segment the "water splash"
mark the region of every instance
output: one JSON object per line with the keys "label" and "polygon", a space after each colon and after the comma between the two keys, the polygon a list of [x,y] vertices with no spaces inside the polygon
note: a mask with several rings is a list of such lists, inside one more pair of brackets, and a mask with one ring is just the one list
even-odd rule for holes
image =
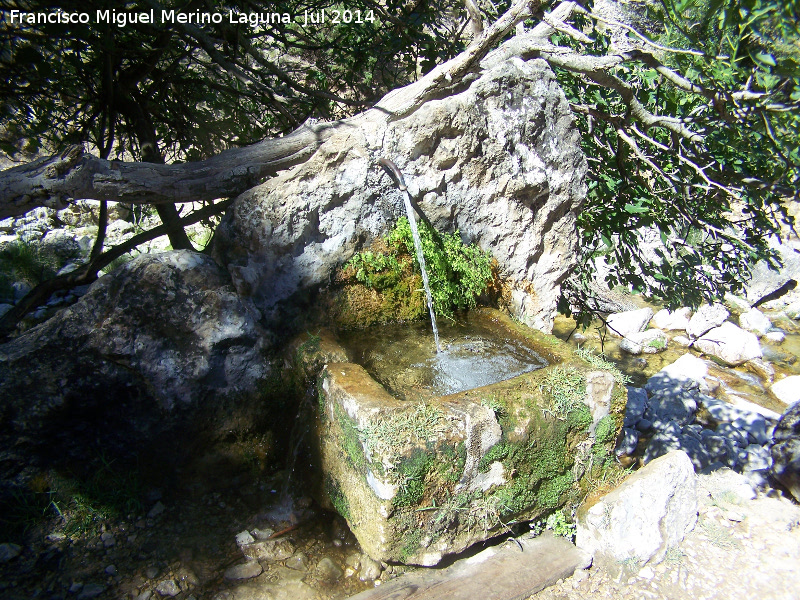
{"label": "water splash", "polygon": [[404,204],[409,222],[416,251],[418,263],[421,271],[427,303],[429,310],[436,349],[437,353],[441,351],[439,336],[433,303],[422,245],[414,213],[414,209],[411,202],[411,197],[403,178],[402,174],[396,165],[388,159],[380,158],[378,162],[388,168],[394,175],[397,181],[399,188],[404,195]]}

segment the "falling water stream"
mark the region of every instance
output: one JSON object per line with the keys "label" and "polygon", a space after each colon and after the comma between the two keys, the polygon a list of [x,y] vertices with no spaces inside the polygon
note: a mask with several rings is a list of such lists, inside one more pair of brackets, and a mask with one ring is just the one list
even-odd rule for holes
{"label": "falling water stream", "polygon": [[388,168],[394,175],[397,180],[398,186],[404,195],[404,202],[405,208],[411,229],[418,261],[422,275],[423,283],[430,315],[435,344],[437,353],[441,351],[438,331],[433,304],[422,246],[415,217],[410,195],[401,172],[393,162],[386,159],[381,158],[378,162]]}

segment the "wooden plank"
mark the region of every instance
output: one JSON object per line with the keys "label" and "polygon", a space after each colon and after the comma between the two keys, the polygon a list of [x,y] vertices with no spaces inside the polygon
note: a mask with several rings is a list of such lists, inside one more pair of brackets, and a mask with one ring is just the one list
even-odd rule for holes
{"label": "wooden plank", "polygon": [[470,558],[461,560],[444,569],[425,569],[402,576],[388,583],[353,596],[349,600],[521,600],[553,584],[560,579],[571,576],[576,569],[587,568],[591,563],[591,557],[564,539],[547,533],[536,538],[521,540],[522,550],[516,543],[507,543],[497,547],[489,548]]}

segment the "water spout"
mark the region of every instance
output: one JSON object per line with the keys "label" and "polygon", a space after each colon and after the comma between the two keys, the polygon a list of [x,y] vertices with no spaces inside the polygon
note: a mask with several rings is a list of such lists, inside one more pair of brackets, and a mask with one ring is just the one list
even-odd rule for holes
{"label": "water spout", "polygon": [[378,162],[391,171],[395,178],[399,188],[404,195],[404,202],[405,208],[411,229],[418,260],[420,266],[427,303],[429,309],[436,350],[438,354],[441,350],[438,331],[433,304],[422,246],[415,217],[410,195],[401,172],[393,162],[387,159],[379,158]]}

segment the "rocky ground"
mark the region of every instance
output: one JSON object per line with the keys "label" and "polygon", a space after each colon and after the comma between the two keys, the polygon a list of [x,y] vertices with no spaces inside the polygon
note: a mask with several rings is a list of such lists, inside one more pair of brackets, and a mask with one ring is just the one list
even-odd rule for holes
{"label": "rocky ground", "polygon": [[532,596],[530,600],[636,599],[661,598],[665,599],[724,600],[739,598],[787,600],[798,598],[797,575],[800,565],[800,505],[774,491],[756,494],[743,478],[739,479],[729,470],[698,476],[699,504],[699,518],[694,530],[657,565],[615,564],[591,567]]}
{"label": "rocky ground", "polygon": [[[696,527],[657,564],[600,563],[532,597],[537,598],[795,598],[800,555],[800,507],[770,476],[774,463],[774,430],[779,414],[798,394],[797,342],[800,291],[792,292],[764,315],[749,306],[766,292],[784,284],[776,280],[755,288],[748,298],[727,298],[727,307],[710,306],[693,315],[685,310],[642,318],[618,342],[620,364],[641,370],[629,392],[629,405],[619,449],[620,460],[643,464],[674,449],[685,451],[699,472],[699,517]],[[66,504],[42,504],[18,507],[30,526],[24,536],[0,540],[0,596],[13,600],[26,598],[69,599],[110,598],[145,600],[172,597],[180,599],[246,600],[259,598],[320,599],[345,598],[401,574],[406,568],[377,563],[362,553],[341,518],[317,509],[301,496],[290,505],[281,500],[282,478],[251,473],[209,473],[202,482],[193,477],[145,490],[139,507],[111,515],[102,513],[77,494]],[[52,234],[53,255],[63,260],[52,267],[62,269],[90,248],[91,209],[84,215],[65,212],[24,223],[0,222],[0,246],[10,244],[23,234],[33,237],[66,222],[88,227],[84,239]],[[31,325],[76,300],[74,296],[55,299],[32,319]],[[31,287],[8,281],[0,301],[14,303]],[[132,226],[118,219],[112,231],[121,239],[133,234]],[[628,327],[626,315],[608,319],[620,329]],[[582,343],[592,342],[591,333],[585,333]]]}
{"label": "rocky ground", "polygon": [[[244,480],[234,475],[224,486],[216,485],[213,491],[196,487],[161,491],[151,491],[146,512],[103,518],[98,514],[80,530],[73,521],[56,517],[39,523],[25,535],[26,545],[0,544],[0,596],[9,600],[37,598],[72,599],[106,598],[146,600],[158,598],[240,600],[260,598],[312,599],[345,598],[403,571],[399,568],[386,568],[363,555],[342,517],[315,509],[309,500],[301,497],[293,502],[281,501],[281,478],[268,479],[259,484],[251,476]],[[259,560],[247,560],[248,554]]]}

